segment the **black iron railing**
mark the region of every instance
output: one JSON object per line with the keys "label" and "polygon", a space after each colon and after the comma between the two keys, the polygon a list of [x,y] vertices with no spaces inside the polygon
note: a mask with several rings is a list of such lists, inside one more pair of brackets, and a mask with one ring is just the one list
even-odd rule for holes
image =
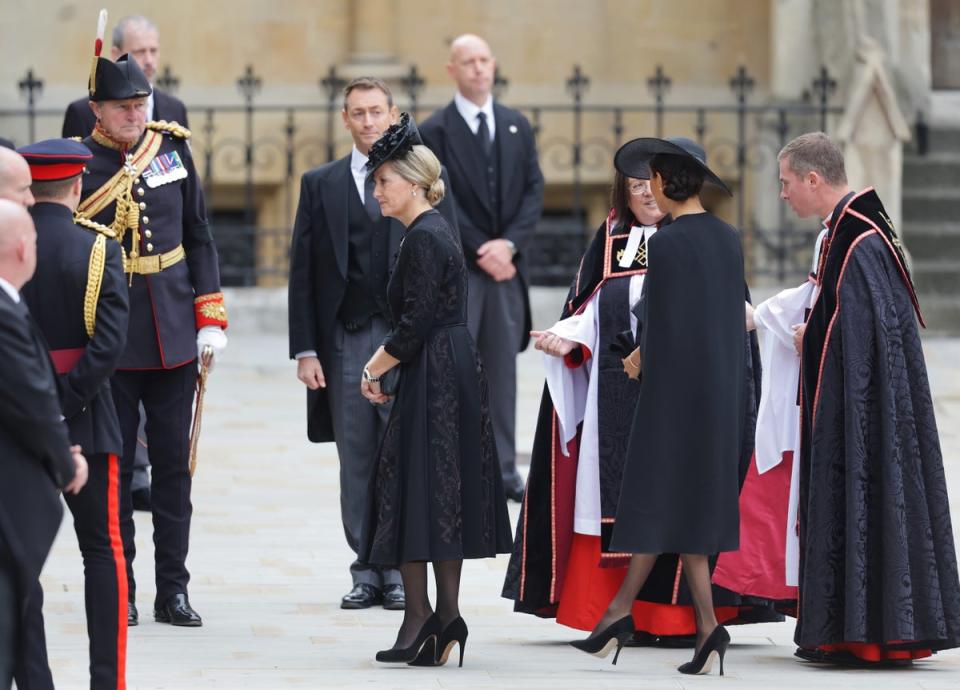
{"label": "black iron railing", "polygon": [[[794,135],[814,129],[829,131],[830,121],[843,110],[829,103],[837,85],[824,66],[801,102],[786,103],[756,102],[754,77],[742,65],[729,80],[730,102],[672,103],[667,99],[673,82],[659,64],[645,83],[650,102],[603,104],[586,102],[591,79],[576,64],[565,84],[566,100],[551,103],[514,105],[528,116],[535,132],[548,185],[565,191],[563,208],[552,207],[539,226],[531,256],[533,282],[563,285],[572,274],[589,233],[585,211],[585,193],[602,191],[612,178],[612,155],[627,137],[650,135],[688,135],[703,144],[711,165],[736,190],[732,210],[727,214],[743,232],[750,274],[770,276],[782,281],[806,274],[814,229],[795,226],[780,203],[774,212],[758,212],[758,195],[775,191],[776,153]],[[284,280],[290,229],[295,210],[299,172],[347,153],[351,144],[339,126],[341,91],[346,82],[334,66],[317,82],[326,100],[320,103],[279,105],[257,103],[264,85],[251,64],[236,81],[242,102],[230,105],[190,105],[194,153],[213,214],[225,280],[238,285]],[[0,134],[21,132],[20,139],[59,135],[63,109],[38,106],[44,83],[30,69],[18,85],[26,107],[0,110]],[[441,106],[419,100],[426,82],[414,64],[400,82],[401,104],[416,117]],[[258,195],[265,184],[280,195],[280,221],[263,221]],[[166,66],[156,85],[173,92],[181,82]],[[501,96],[510,82],[497,73],[494,92]],[[234,191],[227,202],[217,201],[224,186]]]}

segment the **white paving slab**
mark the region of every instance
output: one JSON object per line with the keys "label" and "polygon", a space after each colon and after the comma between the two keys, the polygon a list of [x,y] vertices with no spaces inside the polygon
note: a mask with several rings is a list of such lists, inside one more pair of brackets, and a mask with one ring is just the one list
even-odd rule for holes
{"label": "white paving slab", "polygon": [[[733,628],[725,679],[679,676],[674,668],[691,657],[688,650],[627,649],[616,667],[573,650],[564,643],[582,634],[547,621],[512,613],[510,603],[498,597],[508,559],[470,561],[464,567],[462,605],[470,630],[464,669],[388,667],[373,662],[374,652],[391,644],[402,614],[377,609],[353,612],[339,610],[339,599],[351,586],[347,566],[352,559],[340,526],[337,459],[332,444],[319,446],[306,442],[303,389],[286,357],[286,336],[233,331],[228,355],[210,379],[199,468],[195,479],[193,536],[188,564],[193,575],[190,598],[205,620],[202,629],[181,629],[152,622],[152,545],[149,515],[137,512],[140,626],[129,630],[127,686],[132,690],[163,689],[397,688],[698,688],[715,687],[760,688],[919,688],[941,690],[960,688],[960,651],[942,653],[907,670],[857,671],[812,668],[792,658],[792,622]],[[82,568],[68,514],[43,577],[49,652],[58,688],[87,688],[87,644],[84,621]],[[954,525],[960,522],[960,340],[929,340],[927,349],[953,504]],[[542,382],[538,353],[528,352],[520,360],[518,448],[529,452]]]}

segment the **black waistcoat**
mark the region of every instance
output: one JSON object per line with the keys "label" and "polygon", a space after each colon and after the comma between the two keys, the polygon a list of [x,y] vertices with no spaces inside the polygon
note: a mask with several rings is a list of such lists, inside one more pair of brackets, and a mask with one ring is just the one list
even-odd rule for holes
{"label": "black waistcoat", "polygon": [[[499,135],[496,135],[490,150],[490,155],[486,159],[487,163],[485,174],[489,202],[492,213],[492,226],[490,230],[492,237],[499,237],[501,233],[500,223],[499,196]],[[484,160],[483,148],[479,140],[475,135],[474,144],[479,152],[479,159]]]}
{"label": "black waistcoat", "polygon": [[368,322],[374,315],[387,313],[385,302],[388,262],[389,218],[380,217],[378,221],[371,221],[352,179],[350,179],[348,197],[348,253],[347,286],[338,314],[340,320],[348,330],[357,330]]}

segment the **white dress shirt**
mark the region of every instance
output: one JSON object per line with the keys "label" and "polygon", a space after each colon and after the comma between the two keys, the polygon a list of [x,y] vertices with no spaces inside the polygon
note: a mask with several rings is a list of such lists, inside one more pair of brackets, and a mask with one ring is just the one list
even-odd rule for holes
{"label": "white dress shirt", "polygon": [[363,154],[354,146],[351,153],[350,167],[361,201],[365,204],[365,182],[367,174],[366,164],[369,157]]}
{"label": "white dress shirt", "polygon": [[454,102],[458,111],[474,134],[476,134],[479,128],[479,123],[478,114],[481,112],[485,113],[491,141],[494,140],[496,127],[495,122],[492,96],[488,96],[486,103],[482,106],[478,106],[474,103],[466,98],[459,91],[454,94]]}
{"label": "white dress shirt", "polygon": [[21,299],[18,290],[10,283],[6,280],[0,277],[0,289],[7,293],[10,298],[16,303],[19,303]]}

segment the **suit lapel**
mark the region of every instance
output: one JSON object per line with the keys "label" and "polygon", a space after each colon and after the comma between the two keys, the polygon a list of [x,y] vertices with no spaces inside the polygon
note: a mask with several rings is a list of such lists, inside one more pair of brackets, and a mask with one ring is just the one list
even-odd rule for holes
{"label": "suit lapel", "polygon": [[347,195],[351,191],[349,185],[353,184],[350,167],[350,157],[349,155],[336,163],[332,168],[328,178],[322,182],[320,190],[326,223],[336,259],[337,265],[343,277],[347,275],[348,234]]}
{"label": "suit lapel", "polygon": [[488,214],[492,213],[489,202],[484,170],[486,162],[481,159],[480,152],[475,140],[475,136],[457,109],[455,103],[451,102],[445,110],[445,127],[447,143],[447,147],[455,164],[460,168],[462,175],[467,178],[476,197]]}

